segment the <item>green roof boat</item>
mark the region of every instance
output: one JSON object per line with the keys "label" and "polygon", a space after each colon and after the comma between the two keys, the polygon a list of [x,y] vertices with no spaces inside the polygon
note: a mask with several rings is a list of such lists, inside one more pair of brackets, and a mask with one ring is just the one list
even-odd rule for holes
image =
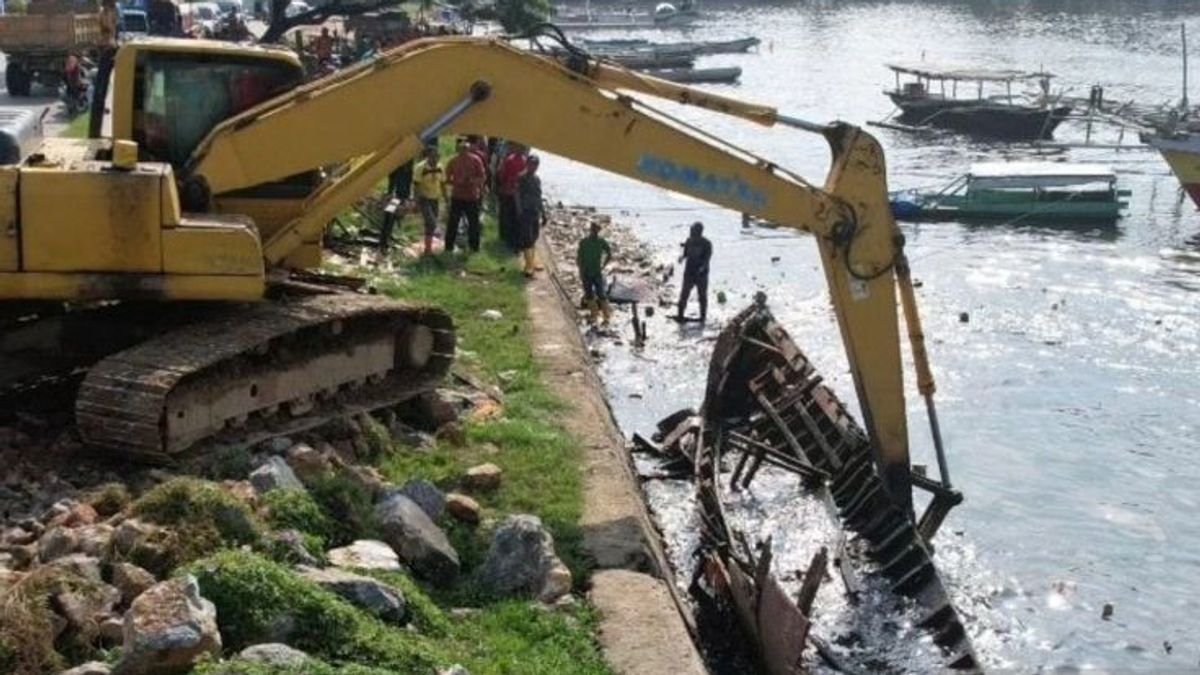
{"label": "green roof boat", "polygon": [[1131,192],[1117,188],[1116,173],[1106,166],[1047,162],[979,163],[943,188],[934,192],[904,191],[891,194],[892,213],[899,220],[996,220],[1016,222],[1114,223],[1120,216]]}

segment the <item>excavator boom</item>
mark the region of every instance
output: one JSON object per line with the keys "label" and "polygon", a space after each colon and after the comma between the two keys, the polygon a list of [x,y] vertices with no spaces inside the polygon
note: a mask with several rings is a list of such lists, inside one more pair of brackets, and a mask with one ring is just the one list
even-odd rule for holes
{"label": "excavator boom", "polygon": [[[902,255],[902,240],[888,207],[884,154],[876,141],[862,130],[846,124],[814,125],[784,118],[771,108],[743,103],[603,65],[578,70],[495,39],[446,38],[412,42],[366,63],[272,99],[220,124],[196,149],[184,173],[184,201],[253,186],[314,168],[359,159],[360,174],[342,190],[330,189],[315,197],[329,207],[351,202],[394,167],[418,153],[422,133],[478,134],[506,138],[625,176],[816,235],[830,292],[861,406],[883,476],[893,498],[906,508],[911,505],[909,456],[894,268]],[[627,91],[641,92],[771,125],[780,122],[823,134],[832,149],[832,167],[821,189],[747,152],[705,136],[634,98]],[[268,260],[279,260],[294,243],[325,227],[333,208],[322,208],[299,218],[265,246]]]}

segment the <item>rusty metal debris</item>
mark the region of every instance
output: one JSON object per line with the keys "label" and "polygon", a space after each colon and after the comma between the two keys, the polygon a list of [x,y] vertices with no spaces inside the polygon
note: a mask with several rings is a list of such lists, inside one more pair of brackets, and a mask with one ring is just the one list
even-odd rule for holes
{"label": "rusty metal debris", "polygon": [[[941,650],[943,668],[977,673],[978,661],[962,623],[933,564],[930,546],[912,515],[890,500],[872,462],[869,440],[765,305],[765,297],[733,319],[718,338],[710,366],[706,397],[700,414],[687,409],[663,420],[653,442],[637,437],[637,444],[693,465],[702,529],[699,571],[707,588],[724,595],[734,608],[742,628],[752,639],[765,670],[775,675],[806,673],[805,644],[814,643],[821,658],[831,659],[825,644],[809,634],[812,605],[831,562],[851,602],[866,576],[883,578],[892,592],[916,602],[922,617],[919,622]],[[754,547],[725,518],[726,493],[747,488],[764,465],[799,475],[803,491],[824,502],[840,521],[842,533],[830,550],[822,547],[808,566],[796,597],[790,596],[772,571],[772,547],[770,539]],[[939,510],[954,501],[955,494],[942,496]]]}

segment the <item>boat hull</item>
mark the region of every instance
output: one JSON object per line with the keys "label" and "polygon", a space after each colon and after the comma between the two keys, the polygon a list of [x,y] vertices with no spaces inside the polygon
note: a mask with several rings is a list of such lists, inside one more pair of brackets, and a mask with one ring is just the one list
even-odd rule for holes
{"label": "boat hull", "polygon": [[1069,105],[1050,108],[1001,104],[985,101],[978,102],[949,99],[913,98],[890,92],[889,96],[901,110],[900,121],[911,126],[933,126],[971,135],[1006,140],[1043,140],[1051,138],[1056,128],[1071,112]]}
{"label": "boat hull", "polygon": [[1143,140],[1158,150],[1176,177],[1195,205],[1200,209],[1200,135],[1195,134],[1176,138],[1148,137]]}
{"label": "boat hull", "polygon": [[724,67],[720,68],[696,69],[676,69],[648,70],[644,71],[647,75],[678,83],[695,83],[728,84],[736,83],[742,74],[741,67]]}

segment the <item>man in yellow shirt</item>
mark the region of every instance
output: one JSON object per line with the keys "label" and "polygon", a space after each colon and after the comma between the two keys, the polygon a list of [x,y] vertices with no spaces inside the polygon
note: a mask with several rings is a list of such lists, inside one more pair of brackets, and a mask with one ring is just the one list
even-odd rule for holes
{"label": "man in yellow shirt", "polygon": [[445,197],[446,189],[445,174],[439,163],[439,154],[436,146],[426,147],[423,160],[415,167],[413,174],[414,195],[424,223],[424,255],[432,255],[432,241],[436,228],[439,209],[439,199]]}

